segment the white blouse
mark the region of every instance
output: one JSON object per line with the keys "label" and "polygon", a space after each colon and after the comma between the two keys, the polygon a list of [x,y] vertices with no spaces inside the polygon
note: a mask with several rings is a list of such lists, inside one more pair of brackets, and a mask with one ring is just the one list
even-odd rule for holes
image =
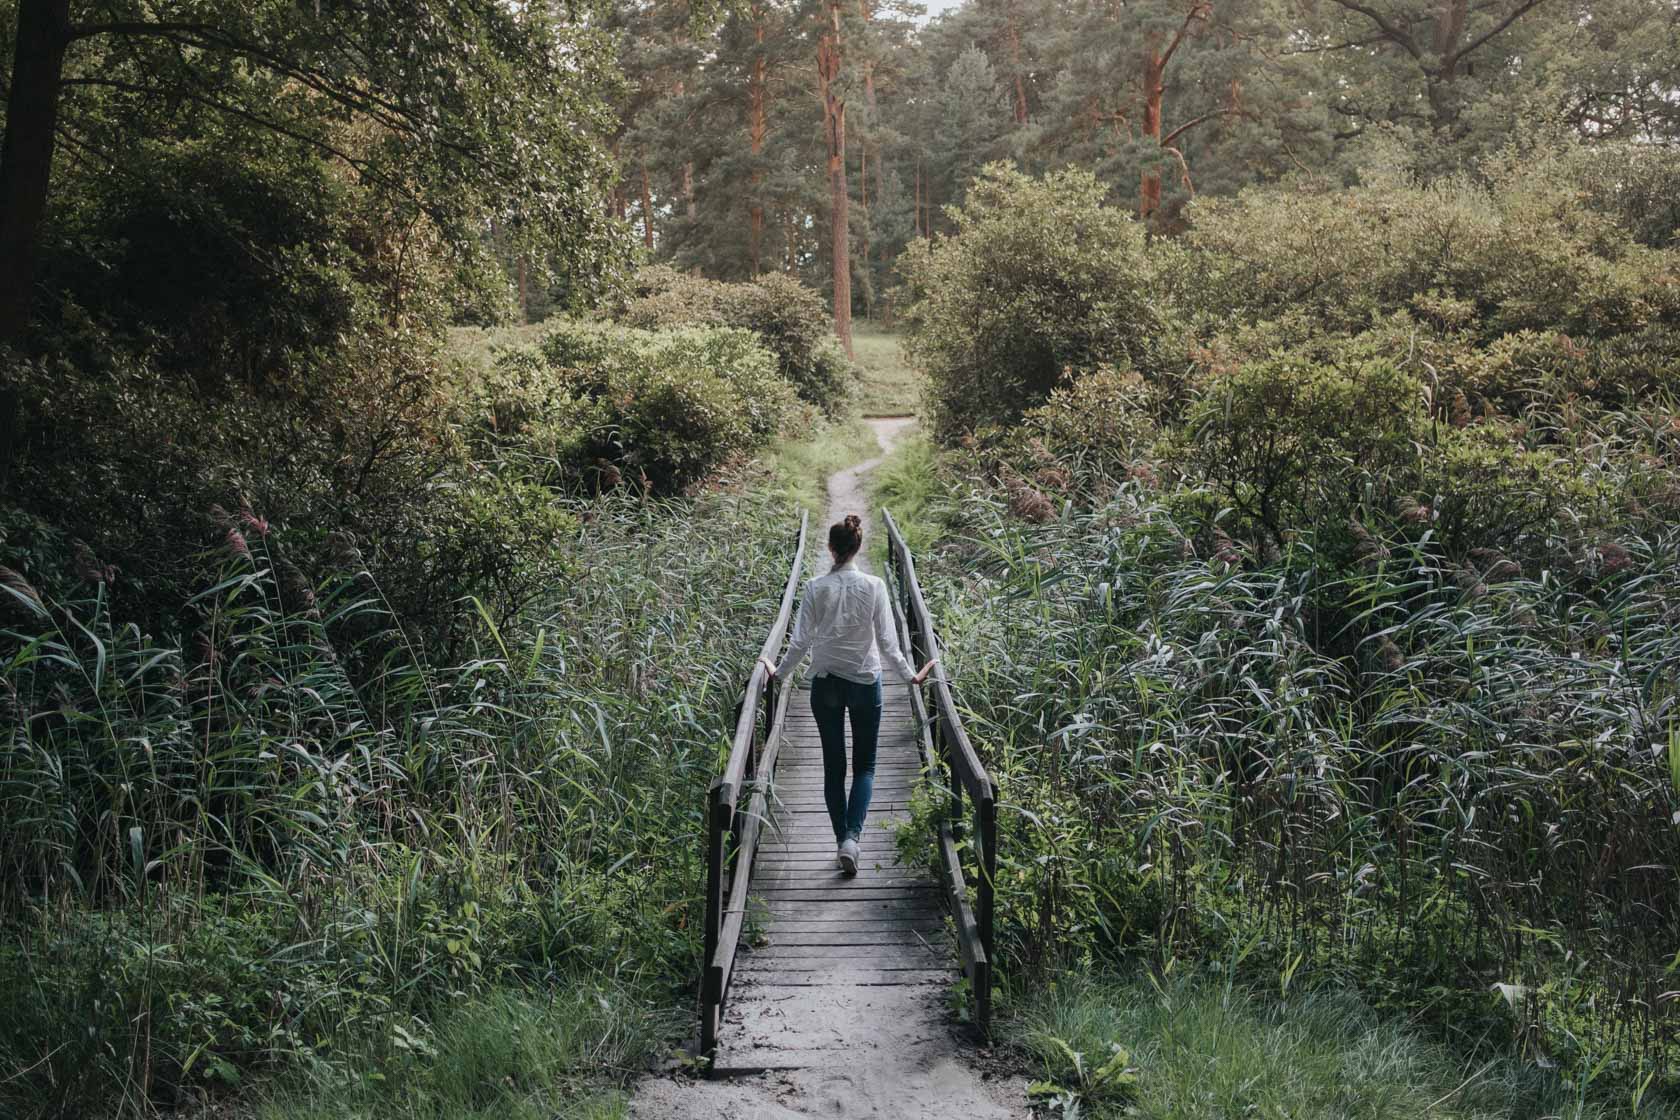
{"label": "white blouse", "polygon": [[872,683],[881,672],[883,658],[901,680],[910,681],[915,673],[901,652],[884,581],[857,569],[853,560],[807,582],[786,653],[776,668],[776,677],[784,679],[795,670],[810,652],[813,656],[813,675],[829,674],[860,684]]}

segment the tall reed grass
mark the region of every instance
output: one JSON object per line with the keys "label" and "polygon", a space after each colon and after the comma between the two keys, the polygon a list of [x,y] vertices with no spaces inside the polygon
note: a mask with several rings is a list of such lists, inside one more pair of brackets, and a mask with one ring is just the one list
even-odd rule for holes
{"label": "tall reed grass", "polygon": [[1021,980],[1094,959],[1202,957],[1287,990],[1332,981],[1356,984],[1375,1004],[1407,1010],[1468,1047],[1508,1043],[1527,1058],[1641,1086],[1673,1078],[1680,1040],[1674,933],[1680,914],[1680,531],[1661,523],[1623,533],[1614,549],[1558,545],[1562,566],[1528,574],[1507,562],[1469,573],[1427,537],[1385,540],[1353,571],[1324,564],[1305,533],[1272,558],[1242,556],[1228,539],[1198,556],[1173,495],[1130,481],[1094,510],[1067,509],[1041,525],[1011,517],[1005,498],[975,487],[950,514],[962,535],[927,565],[960,698],[1003,786],[999,908],[1005,968]]}
{"label": "tall reed grass", "polygon": [[289,1070],[320,1086],[364,1085],[368,1070],[431,1070],[461,1051],[443,1035],[477,1000],[501,1001],[490,1017],[524,1036],[549,1029],[543,990],[590,992],[618,1009],[602,1019],[621,1035],[607,1046],[620,1076],[659,1033],[697,954],[699,810],[734,716],[735,690],[782,589],[792,524],[782,506],[718,495],[692,504],[605,501],[575,509],[582,529],[565,546],[570,576],[501,628],[482,612],[475,654],[457,666],[432,665],[411,643],[352,548],[341,548],[342,569],[310,580],[287,560],[283,543],[256,522],[227,536],[223,579],[194,599],[198,630],[160,641],[113,620],[102,582],[77,601],[45,602],[13,572],[0,608],[6,731],[0,741],[0,987],[13,1005],[0,1023],[0,1112],[21,1117],[141,1114]]}

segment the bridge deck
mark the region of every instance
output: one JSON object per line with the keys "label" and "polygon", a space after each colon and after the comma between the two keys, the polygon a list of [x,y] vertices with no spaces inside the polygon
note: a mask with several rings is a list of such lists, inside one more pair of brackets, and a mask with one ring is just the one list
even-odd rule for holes
{"label": "bridge deck", "polygon": [[752,923],[741,944],[714,1069],[735,1072],[841,1064],[859,1059],[856,1023],[899,1014],[952,981],[955,966],[945,933],[942,896],[929,868],[899,863],[891,826],[908,818],[909,801],[921,764],[907,685],[888,684],[885,693],[874,789],[857,876],[848,878],[840,873],[823,797],[821,746],[804,688],[790,698],[775,778],[775,827],[761,840],[751,886]]}

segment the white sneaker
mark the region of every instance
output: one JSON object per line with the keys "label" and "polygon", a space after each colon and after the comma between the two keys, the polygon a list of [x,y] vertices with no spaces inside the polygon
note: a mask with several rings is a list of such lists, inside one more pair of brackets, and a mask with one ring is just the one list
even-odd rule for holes
{"label": "white sneaker", "polygon": [[854,838],[847,838],[840,847],[839,858],[842,870],[848,876],[857,874],[860,853],[859,845]]}

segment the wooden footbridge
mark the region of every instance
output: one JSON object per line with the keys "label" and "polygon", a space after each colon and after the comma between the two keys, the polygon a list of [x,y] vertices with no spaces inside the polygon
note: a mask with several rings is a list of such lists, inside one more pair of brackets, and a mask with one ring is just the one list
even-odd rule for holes
{"label": "wooden footbridge", "polygon": [[[701,990],[701,1048],[715,1074],[817,1066],[847,1059],[847,1023],[861,1016],[888,1014],[909,988],[947,989],[962,968],[974,1021],[983,1036],[990,1029],[993,889],[996,854],[996,789],[964,732],[942,664],[921,690],[908,684],[886,686],[873,798],[857,876],[843,877],[835,863],[833,838],[823,799],[821,747],[804,689],[779,688],[756,664],[745,693],[727,765],[708,790],[705,954]],[[935,632],[908,547],[889,513],[884,515],[896,623],[908,658],[918,664],[938,653]],[[781,650],[804,572],[808,518],[802,517],[784,596],[761,652],[772,661]],[[921,781],[929,782],[938,809],[927,835],[900,849],[895,828],[909,819],[911,797]]]}

